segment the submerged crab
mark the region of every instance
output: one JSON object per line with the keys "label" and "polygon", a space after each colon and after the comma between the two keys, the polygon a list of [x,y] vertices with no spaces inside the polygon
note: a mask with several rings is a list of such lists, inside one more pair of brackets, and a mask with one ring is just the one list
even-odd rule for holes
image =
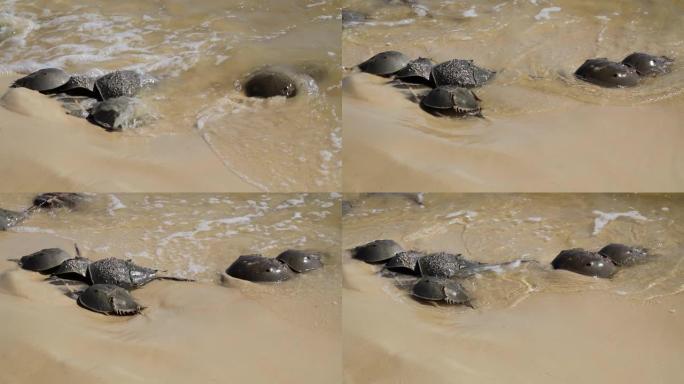
{"label": "submerged crab", "polygon": [[250,97],[267,98],[278,96],[289,98],[299,95],[314,94],[318,92],[318,86],[315,80],[309,75],[285,66],[267,66],[256,71],[249,76],[242,87],[246,96]]}
{"label": "submerged crab", "polygon": [[33,201],[33,206],[37,208],[49,209],[62,208],[67,208],[72,209],[76,208],[85,201],[85,196],[81,194],[76,193],[51,192],[41,194],[35,197]]}

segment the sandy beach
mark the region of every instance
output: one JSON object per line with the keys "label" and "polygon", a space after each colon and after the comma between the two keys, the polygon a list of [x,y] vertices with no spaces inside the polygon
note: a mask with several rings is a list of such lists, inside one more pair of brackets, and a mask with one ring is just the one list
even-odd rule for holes
{"label": "sandy beach", "polygon": [[[337,18],[338,7],[330,1],[311,6],[304,3],[263,2],[246,5],[237,1],[200,0],[189,5],[175,0],[143,5],[136,1],[103,1],[86,5],[76,1],[0,2],[0,163],[0,178],[12,181],[1,184],[0,192],[34,192],[42,190],[109,192],[245,192],[336,191],[341,183],[341,161],[340,22]],[[150,113],[148,124],[120,133],[110,133],[82,119],[65,116],[65,110],[46,96],[8,87],[18,77],[46,67],[58,67],[72,74],[99,76],[115,70],[133,70],[158,79],[156,85],[138,96]],[[280,97],[266,100],[246,97],[240,88],[249,74],[267,65],[284,65],[313,76],[318,91],[291,99]]]}
{"label": "sandy beach", "polygon": [[[89,204],[77,211],[38,212],[22,225],[0,234],[0,305],[4,325],[0,337],[0,372],[4,383],[95,381],[99,383],[202,382],[212,383],[241,382],[317,383],[340,382],[341,372],[339,236],[339,198],[323,195],[91,195]],[[20,269],[11,259],[49,247],[60,247],[73,254],[73,242],[77,242],[84,255],[92,259],[108,257],[132,258],[137,264],[164,269],[168,274],[196,279],[196,283],[154,281],[131,293],[146,308],[141,315],[130,317],[105,316],[82,309],[65,294],[65,287],[48,284],[43,275]],[[324,268],[279,284],[257,284],[233,279],[221,272],[241,254],[260,252],[272,258],[285,248],[315,249],[328,253]],[[2,195],[2,206],[19,209],[30,195]]]}
{"label": "sandy beach", "polygon": [[[394,239],[406,249],[458,252],[470,259],[483,262],[500,262],[524,258],[540,261],[499,273],[484,273],[463,283],[475,298],[475,308],[420,303],[414,300],[390,278],[379,276],[379,268],[343,255],[343,323],[345,383],[455,382],[468,383],[625,382],[679,382],[679,357],[684,349],[681,315],[684,308],[681,234],[682,202],[681,196],[594,195],[427,195],[423,208],[404,198],[344,196],[352,202],[352,208],[343,219],[345,250],[375,239]],[[575,247],[598,249],[612,240],[647,246],[657,256],[651,263],[620,271],[612,280],[599,279],[551,269],[549,263],[560,250]]]}
{"label": "sandy beach", "polygon": [[[343,7],[367,15],[365,20],[345,26],[342,33],[344,77],[343,84],[344,124],[344,190],[350,192],[383,191],[484,192],[678,192],[684,185],[684,161],[676,144],[683,141],[681,126],[683,101],[682,35],[676,19],[684,10],[681,3],[674,1],[652,3],[633,1],[615,4],[580,1],[526,2],[475,1],[457,2],[423,1],[409,6],[400,2],[368,2],[348,0]],[[428,57],[437,63],[454,58],[474,60],[475,64],[498,72],[492,81],[474,91],[481,100],[485,119],[438,118],[422,111],[411,99],[411,91],[395,88],[388,79],[359,72],[352,68],[377,53],[389,50],[401,51],[412,58]],[[618,61],[635,50],[676,58],[672,73],[662,77],[645,79],[638,87],[622,89],[602,88],[576,80],[572,73],[588,58],[603,57]],[[426,88],[412,86],[412,92],[421,96]]]}

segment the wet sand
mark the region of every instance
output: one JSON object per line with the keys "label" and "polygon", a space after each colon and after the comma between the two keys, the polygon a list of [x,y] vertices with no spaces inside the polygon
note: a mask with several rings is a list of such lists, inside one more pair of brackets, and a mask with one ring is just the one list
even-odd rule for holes
{"label": "wet sand", "polygon": [[[517,269],[485,274],[462,282],[474,298],[475,311],[466,307],[423,304],[414,300],[390,278],[379,276],[379,267],[343,256],[343,328],[345,383],[377,383],[415,382],[450,383],[455,381],[466,383],[627,382],[677,382],[680,378],[679,357],[684,350],[682,312],[684,308],[681,234],[684,205],[681,196],[643,195],[442,195],[427,194],[424,209],[404,198],[344,196],[353,206],[344,219],[343,245],[346,249],[380,238],[395,239],[406,249],[459,252],[470,259],[485,262],[501,262],[522,258],[538,260],[540,264],[526,263]],[[560,250],[577,246],[595,250],[612,241],[646,246],[657,256],[649,263],[620,271],[613,279],[603,280],[550,269],[550,262]]]}
{"label": "wet sand", "polygon": [[[0,119],[4,122],[0,126],[0,152],[5,160],[0,167],[0,173],[6,181],[0,187],[0,192],[33,192],[43,190],[78,191],[193,191],[202,192],[232,190],[237,192],[257,190],[222,165],[200,138],[194,134],[154,137],[123,137],[119,134],[106,132],[83,119],[67,115],[58,102],[36,92],[24,89],[11,89],[1,98]],[[19,76],[3,76],[0,80],[0,87],[5,88]]]}
{"label": "wet sand", "polygon": [[[614,191],[647,192],[680,191],[684,185],[684,162],[677,144],[684,139],[681,127],[683,99],[682,34],[676,19],[684,10],[678,2],[647,3],[635,1],[618,6],[581,1],[533,2],[419,2],[428,12],[424,16],[420,8],[378,2],[345,1],[345,8],[365,12],[369,20],[345,27],[342,36],[344,66],[350,68],[382,50],[399,50],[412,57],[429,57],[438,62],[453,58],[474,59],[476,64],[498,71],[494,81],[474,91],[481,99],[485,119],[447,119],[430,116],[409,100],[412,92],[391,86],[387,79],[347,70],[343,82],[344,126],[344,190],[351,192],[376,191],[495,192],[610,192]],[[571,74],[586,58],[605,57],[618,61],[633,51],[644,51],[676,58],[672,74],[642,81],[638,87],[627,89],[606,89],[577,81]],[[419,95],[425,90],[415,85],[412,91]]]}
{"label": "wet sand", "polygon": [[[327,1],[313,3],[268,1],[250,5],[237,1],[202,0],[187,4],[171,0],[147,5],[134,0],[118,1],[103,0],[91,5],[73,1],[20,3],[0,0],[0,95],[6,100],[0,109],[2,142],[0,177],[14,183],[3,183],[0,192],[56,190],[107,192],[127,192],[168,191],[173,192],[336,191],[341,185],[341,152],[340,24],[337,4]],[[6,89],[15,77],[46,67],[59,67],[70,73],[98,76],[122,68],[146,73],[160,80],[155,87],[139,95],[154,117],[147,125],[127,132],[106,134],[101,128],[76,118],[64,118],[60,107],[36,108],[48,103],[47,97]],[[319,91],[286,100],[280,96],[268,100],[248,98],[239,89],[249,74],[266,65],[284,65],[313,75]],[[19,117],[16,109],[33,112]],[[26,172],[16,171],[21,164]]]}
{"label": "wet sand", "polygon": [[[325,195],[127,195],[90,195],[91,202],[79,211],[38,212],[22,225],[0,234],[0,304],[4,324],[0,333],[0,369],[3,382],[42,382],[69,383],[89,380],[100,383],[186,382],[195,381],[212,383],[243,382],[321,383],[341,381],[339,233],[339,198]],[[78,242],[82,252],[93,260],[108,257],[132,258],[137,264],[161,268],[169,274],[197,279],[197,283],[155,281],[131,293],[146,308],[141,315],[123,318],[100,315],[81,308],[65,294],[64,288],[47,283],[42,275],[20,269],[14,262],[6,261],[47,247],[60,247],[73,254],[73,242]],[[280,284],[255,284],[232,279],[220,273],[241,254],[261,252],[270,257],[290,247],[320,250],[329,254],[324,260],[325,267]],[[2,206],[20,210],[30,195],[2,195]]]}

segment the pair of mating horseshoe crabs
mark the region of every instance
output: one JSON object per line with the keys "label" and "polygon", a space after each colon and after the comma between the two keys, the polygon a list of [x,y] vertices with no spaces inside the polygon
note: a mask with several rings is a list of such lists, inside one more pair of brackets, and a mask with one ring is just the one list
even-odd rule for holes
{"label": "pair of mating horseshoe crabs", "polygon": [[13,211],[0,208],[0,230],[6,230],[21,223],[38,209],[45,209],[66,208],[73,209],[77,207],[85,201],[85,196],[75,193],[56,193],[45,193],[35,197],[31,206],[23,211]]}
{"label": "pair of mating horseshoe crabs", "polygon": [[600,86],[613,88],[620,87],[629,87],[636,86],[642,77],[653,77],[664,74],[669,73],[674,60],[664,56],[656,56],[645,53],[635,52],[624,58],[620,63],[611,61],[606,58],[587,59],[574,73],[578,79]]}
{"label": "pair of mating horseshoe crabs", "polygon": [[493,78],[496,72],[476,65],[472,60],[451,59],[436,65],[431,59],[419,57],[413,60],[401,52],[395,51],[385,51],[375,55],[357,66],[361,71],[384,77],[392,77],[396,80],[404,83],[425,85],[434,89],[419,98],[421,108],[427,112],[437,116],[475,116],[482,117],[481,111],[480,100],[471,89],[482,86]]}
{"label": "pair of mating horseshoe crabs", "polygon": [[314,251],[298,250],[288,249],[274,258],[268,258],[258,254],[240,256],[227,268],[226,272],[229,276],[240,279],[255,282],[276,282],[285,281],[290,279],[299,273],[303,273],[322,268],[322,253]]}
{"label": "pair of mating horseshoe crabs", "polygon": [[604,247],[597,252],[593,252],[578,248],[561,251],[551,263],[553,268],[566,270],[580,274],[602,278],[611,278],[622,267],[628,267],[643,263],[647,261],[649,257],[648,249],[616,243],[612,243]]}
{"label": "pair of mating horseshoe crabs", "polygon": [[[468,260],[461,255],[442,252],[429,254],[413,250],[405,251],[399,244],[392,240],[376,240],[352,249],[352,257],[373,264],[384,263],[384,269],[391,272],[415,276],[417,277],[410,290],[411,296],[424,301],[442,301],[448,304],[462,304],[472,307],[472,300],[469,294],[458,281],[484,271],[508,267],[515,267],[524,262],[530,262],[534,260],[518,260],[510,262],[487,264]],[[610,278],[616,273],[619,267],[627,267],[645,262],[648,258],[648,251],[643,248],[614,243],[606,246],[597,252],[590,252],[579,248],[562,251],[551,263],[553,269],[562,269],[585,275],[603,278]]]}

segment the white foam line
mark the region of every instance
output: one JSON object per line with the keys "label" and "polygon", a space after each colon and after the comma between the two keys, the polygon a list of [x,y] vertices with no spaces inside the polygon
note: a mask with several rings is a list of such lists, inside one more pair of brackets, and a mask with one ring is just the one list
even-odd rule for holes
{"label": "white foam line", "polygon": [[558,7],[549,7],[547,8],[543,8],[534,18],[539,21],[542,20],[550,20],[550,13],[555,12],[560,12],[562,8]]}
{"label": "white foam line", "polygon": [[594,220],[594,230],[592,234],[595,236],[599,234],[607,224],[621,217],[625,217],[630,218],[637,220],[641,220],[646,221],[648,219],[635,210],[630,211],[626,212],[603,212],[598,210],[594,210],[593,213],[598,216]]}

